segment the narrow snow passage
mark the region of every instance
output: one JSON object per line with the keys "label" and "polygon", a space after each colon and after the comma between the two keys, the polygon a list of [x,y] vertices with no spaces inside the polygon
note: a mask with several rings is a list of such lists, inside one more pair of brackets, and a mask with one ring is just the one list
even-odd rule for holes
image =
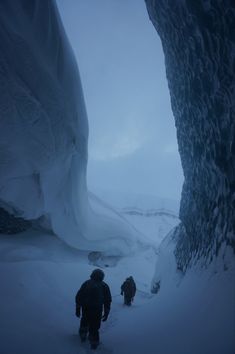
{"label": "narrow snow passage", "polygon": [[[0,242],[0,279],[1,285],[0,302],[5,305],[0,307],[0,343],[1,353],[8,354],[59,353],[86,353],[88,349],[81,346],[77,333],[79,324],[79,320],[75,317],[75,308],[74,297],[82,282],[89,278],[91,272],[95,267],[88,262],[88,252],[82,252],[71,248],[54,236],[31,231],[14,236],[1,235]],[[136,281],[138,289],[136,298],[132,310],[142,306],[151,298],[150,291],[150,285],[153,274],[156,255],[154,249],[150,247],[131,257],[121,259],[116,267],[109,267],[104,270],[106,275],[105,280],[110,286],[113,298],[112,310],[108,321],[102,325],[101,334],[102,342],[106,333],[112,333],[113,329],[119,326],[122,316],[128,316],[128,310],[121,305],[123,300],[120,294],[120,285],[128,275],[133,275]],[[105,353],[107,352],[105,342],[99,350]]]}
{"label": "narrow snow passage", "polygon": [[[104,268],[106,281],[110,286],[113,298],[111,312],[107,322],[102,323],[101,334],[102,344],[98,350],[99,354],[173,354],[234,354],[234,308],[235,289],[234,284],[234,259],[228,255],[226,262],[229,270],[224,270],[220,259],[206,271],[192,270],[182,280],[175,270],[174,258],[172,254],[173,244],[166,240],[163,244],[161,252],[157,256],[153,247],[146,248],[131,257],[122,258],[114,267]],[[94,268],[88,261],[88,253],[72,249],[54,236],[31,232],[11,237],[0,235],[0,281],[1,285],[0,300],[0,352],[6,354],[68,354],[86,354],[91,352],[88,345],[81,345],[78,335],[79,320],[75,316],[74,297],[82,282],[87,279]],[[120,285],[129,274],[134,277],[138,290],[132,308],[123,307],[123,299],[120,295]],[[157,268],[162,275],[160,292],[156,295],[150,294],[150,284],[154,274],[156,259],[158,259]]]}

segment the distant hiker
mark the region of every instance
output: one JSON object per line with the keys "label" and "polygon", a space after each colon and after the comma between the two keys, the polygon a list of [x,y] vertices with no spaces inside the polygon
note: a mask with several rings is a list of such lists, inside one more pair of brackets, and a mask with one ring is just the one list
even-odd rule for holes
{"label": "distant hiker", "polygon": [[133,301],[136,291],[136,285],[134,280],[132,276],[129,276],[124,282],[121,287],[121,295],[125,294],[124,295],[124,304],[130,306],[132,301]]}
{"label": "distant hiker", "polygon": [[86,341],[87,335],[91,345],[91,349],[96,349],[99,344],[99,329],[101,324],[101,320],[106,321],[108,317],[112,300],[110,290],[108,285],[103,281],[104,277],[104,272],[100,269],[95,269],[90,276],[90,280],[85,281],[77,293],[75,298],[76,302],[76,316],[79,317],[81,316],[81,308],[82,310],[82,316],[80,322],[79,334],[82,342]]}

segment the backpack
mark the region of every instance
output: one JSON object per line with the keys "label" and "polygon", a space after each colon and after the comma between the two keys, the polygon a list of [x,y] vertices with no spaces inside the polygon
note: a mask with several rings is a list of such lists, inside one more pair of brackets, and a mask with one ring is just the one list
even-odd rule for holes
{"label": "backpack", "polygon": [[103,283],[99,281],[95,281],[91,279],[86,282],[86,285],[83,292],[81,301],[82,305],[82,306],[94,308],[102,308],[102,307],[104,303],[104,298]]}

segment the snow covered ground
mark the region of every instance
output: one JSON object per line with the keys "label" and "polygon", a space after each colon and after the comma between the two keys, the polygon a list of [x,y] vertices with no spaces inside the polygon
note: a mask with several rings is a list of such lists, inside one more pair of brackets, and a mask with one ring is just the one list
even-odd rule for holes
{"label": "snow covered ground", "polygon": [[[227,259],[220,258],[207,269],[202,271],[199,266],[191,269],[184,278],[177,272],[173,254],[174,243],[170,233],[156,253],[157,239],[155,246],[148,243],[140,249],[130,256],[117,259],[113,263],[110,257],[104,258],[101,263],[106,275],[105,280],[110,286],[113,298],[112,308],[108,321],[102,324],[101,333],[102,344],[98,350],[99,353],[130,354],[234,354],[235,346],[235,292],[234,279],[235,271],[233,255],[227,252]],[[0,354],[39,354],[43,353],[54,354],[82,354],[91,353],[88,344],[81,345],[77,333],[79,322],[75,315],[74,297],[82,282],[88,278],[91,272],[96,266],[90,263],[87,252],[74,249],[53,235],[33,231],[12,236],[0,235],[0,281],[1,285],[0,300]],[[132,308],[125,308],[120,294],[120,285],[129,274],[135,278],[138,290]],[[152,278],[160,280],[160,293],[152,294],[150,290]],[[140,216],[139,224],[144,217]]]}
{"label": "snow covered ground", "polygon": [[[79,343],[77,332],[79,322],[75,316],[74,297],[82,282],[88,278],[95,266],[88,262],[88,253],[72,249],[56,237],[52,235],[43,235],[36,231],[16,235],[12,237],[1,235],[0,242],[0,279],[1,285],[0,302],[5,305],[0,307],[0,352],[5,354],[32,353],[84,353]],[[138,293],[135,306],[142,306],[150,297],[150,285],[154,270],[155,252],[151,247],[131,257],[121,259],[116,267],[109,267],[105,269],[107,283],[110,284],[113,298],[113,310],[107,323],[104,327],[106,333],[117,325],[119,310],[123,311],[120,293],[120,283],[129,275],[134,275],[138,288]],[[106,264],[110,261],[108,257]]]}

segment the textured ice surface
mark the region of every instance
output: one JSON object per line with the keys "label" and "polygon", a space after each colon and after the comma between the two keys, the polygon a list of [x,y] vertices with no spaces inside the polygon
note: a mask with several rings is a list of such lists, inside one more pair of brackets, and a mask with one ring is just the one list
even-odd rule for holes
{"label": "textured ice surface", "polygon": [[234,93],[235,85],[234,74],[235,40],[234,32],[235,14],[234,1],[230,0],[223,1],[217,0],[213,1],[195,0],[184,1],[146,0],[147,8],[151,19],[161,38],[165,56],[166,70],[171,97],[172,108],[175,118],[179,148],[185,179],[183,188],[180,212],[180,217],[185,227],[176,246],[177,263],[180,268],[185,269],[193,257],[204,258],[210,261],[217,254],[224,243],[231,246],[235,252],[235,140],[235,98]]}
{"label": "textured ice surface", "polygon": [[[88,201],[86,181],[88,123],[78,69],[59,17],[55,2],[47,0],[17,1],[1,1],[0,11],[0,124],[0,206],[6,206],[14,214],[27,219],[36,219],[43,217],[54,232],[71,245],[83,249],[102,251],[117,254],[130,252],[133,245],[133,230],[122,220],[115,220],[93,212]],[[120,243],[115,240],[121,236]]]}

